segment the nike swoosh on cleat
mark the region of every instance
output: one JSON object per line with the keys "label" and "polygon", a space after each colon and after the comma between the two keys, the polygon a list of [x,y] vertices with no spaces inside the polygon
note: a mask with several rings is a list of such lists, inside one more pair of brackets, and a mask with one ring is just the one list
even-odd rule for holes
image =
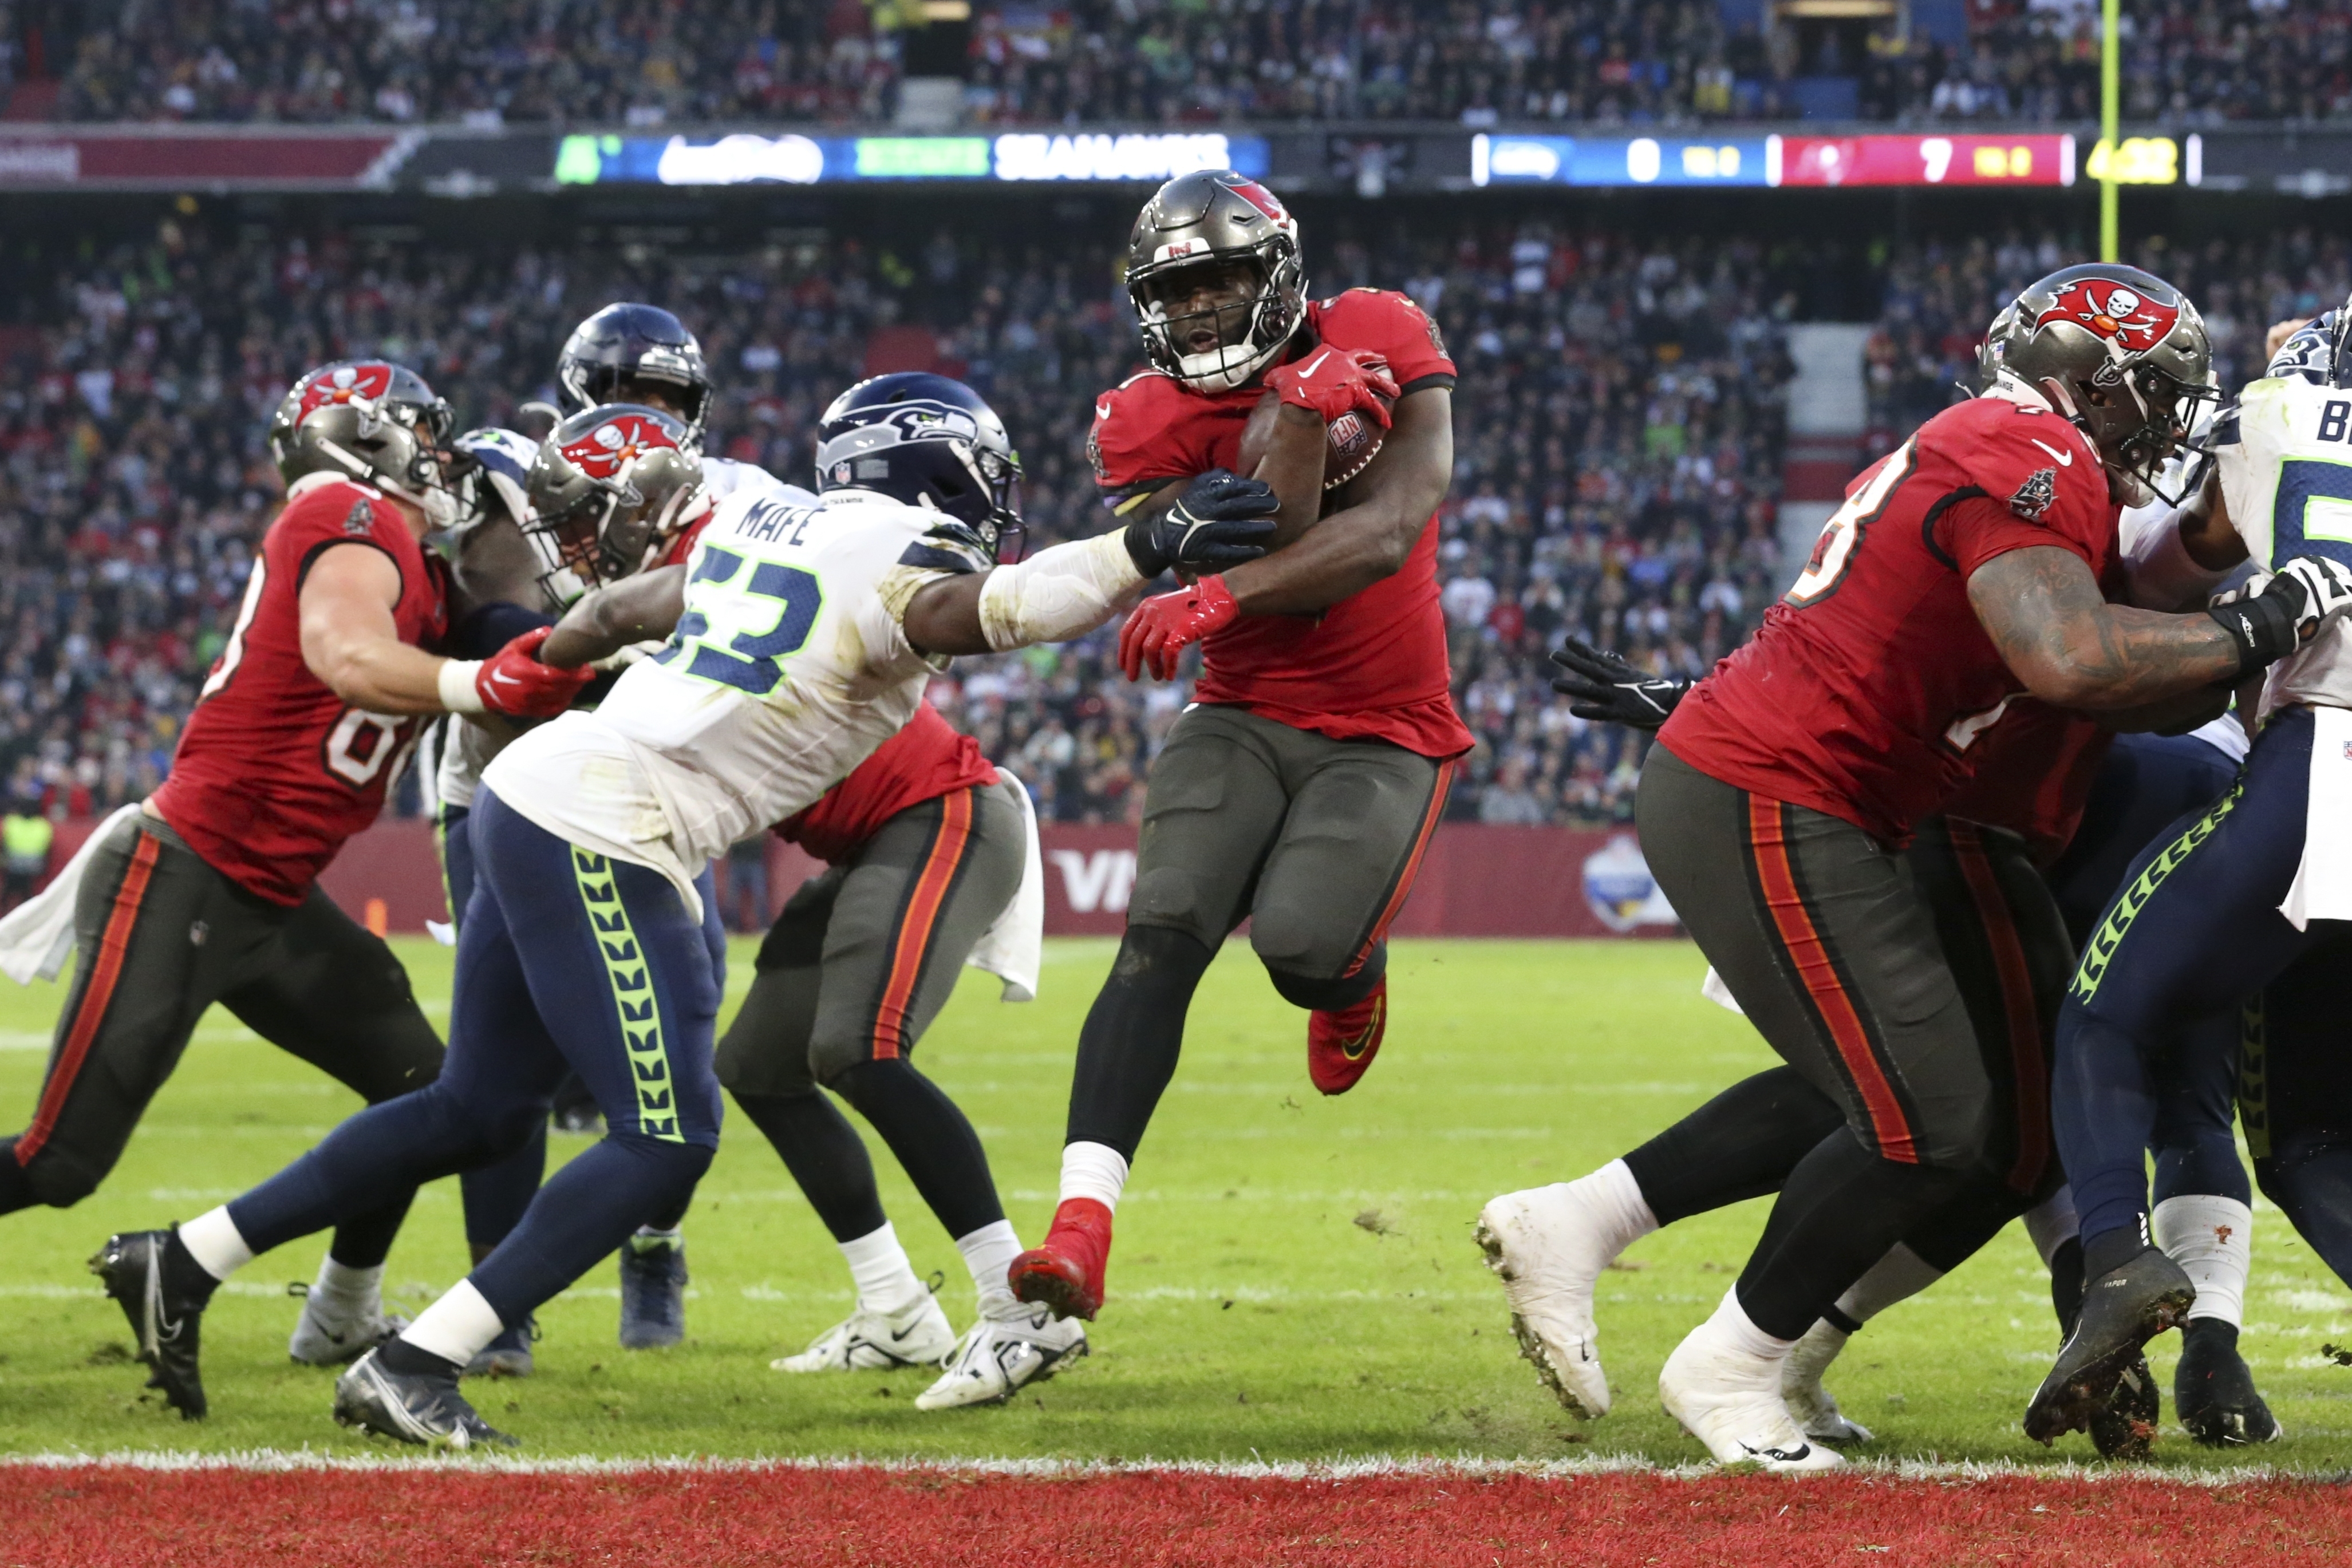
{"label": "nike swoosh on cleat", "polygon": [[2032,443],[2063,466],[2071,467],[2074,458],[2071,452],[2063,453],[2046,444],[2036,438],[2029,438]]}
{"label": "nike swoosh on cleat", "polygon": [[1777,1448],[1757,1448],[1742,1441],[1739,1445],[1744,1452],[1754,1458],[1769,1459],[1780,1462],[1790,1463],[1801,1461],[1810,1456],[1810,1445],[1801,1445],[1794,1451]]}

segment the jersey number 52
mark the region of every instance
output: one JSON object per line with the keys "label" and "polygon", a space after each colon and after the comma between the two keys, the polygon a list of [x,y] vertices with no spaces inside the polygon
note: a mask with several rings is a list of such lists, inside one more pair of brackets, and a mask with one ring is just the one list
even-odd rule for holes
{"label": "jersey number 52", "polygon": [[804,570],[773,561],[754,561],[746,576],[746,556],[708,544],[687,586],[688,610],[679,619],[668,646],[654,656],[656,662],[673,664],[683,656],[685,672],[759,696],[771,692],[782,678],[782,662],[805,645],[823,603],[819,579]]}

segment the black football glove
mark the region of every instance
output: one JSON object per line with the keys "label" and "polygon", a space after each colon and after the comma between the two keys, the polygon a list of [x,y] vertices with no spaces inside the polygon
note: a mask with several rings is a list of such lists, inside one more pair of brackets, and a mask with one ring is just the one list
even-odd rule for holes
{"label": "black football glove", "polygon": [[1549,682],[1554,690],[1571,698],[1570,713],[1589,720],[1617,723],[1646,730],[1658,729],[1693,684],[1687,677],[1656,676],[1644,674],[1613,653],[1598,650],[1570,635],[1549,657],[1561,670]]}
{"label": "black football glove", "polygon": [[2326,624],[2352,607],[2352,569],[2324,557],[2297,557],[2285,563],[2255,591],[2214,603],[2207,612],[2238,644],[2241,679],[2297,652]]}
{"label": "black football glove", "polygon": [[1173,506],[1128,524],[1125,543],[1134,563],[1147,580],[1173,567],[1202,576],[1215,573],[1265,555],[1264,541],[1273,534],[1279,501],[1269,486],[1219,467],[1192,478]]}

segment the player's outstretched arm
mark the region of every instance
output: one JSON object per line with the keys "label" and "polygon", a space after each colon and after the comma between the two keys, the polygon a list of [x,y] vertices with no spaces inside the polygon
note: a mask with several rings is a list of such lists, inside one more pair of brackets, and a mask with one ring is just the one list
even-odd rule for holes
{"label": "player's outstretched arm", "polygon": [[1119,530],[1049,548],[1020,562],[980,572],[928,580],[907,599],[899,614],[905,637],[919,652],[932,655],[977,654],[1072,639],[1101,626],[1153,579],[1170,570],[1212,574],[1261,558],[1278,503],[1268,486],[1213,469],[1190,481],[1173,507],[1139,513]]}
{"label": "player's outstretched arm", "polygon": [[512,716],[541,717],[562,711],[589,676],[586,672],[557,671],[539,662],[534,653],[549,631],[542,627],[513,641],[490,660],[459,661],[431,654],[402,641],[394,611],[402,592],[401,574],[389,555],[372,545],[331,545],[313,559],[299,594],[299,641],[305,664],[312,674],[352,707],[383,715],[498,712]]}
{"label": "player's outstretched arm", "polygon": [[1444,497],[1454,466],[1450,390],[1433,386],[1409,394],[1397,402],[1389,436],[1361,477],[1369,498],[1318,521],[1288,547],[1225,574],[1225,583],[1241,614],[1299,614],[1318,612],[1401,570],[1427,521]]}
{"label": "player's outstretched arm", "polygon": [[570,608],[539,651],[539,657],[547,664],[567,668],[593,664],[636,643],[667,639],[684,611],[687,567],[681,564],[643,572],[587,594]]}
{"label": "player's outstretched arm", "polygon": [[2198,614],[2166,614],[2107,603],[2084,559],[2062,547],[2036,546],[2005,552],[1985,562],[1968,580],[1971,605],[2010,668],[2034,695],[2061,707],[2095,712],[2144,707],[2220,683],[2234,683],[2293,653],[2352,604],[2352,572],[2332,561],[2305,557],[2288,563],[2256,593]]}

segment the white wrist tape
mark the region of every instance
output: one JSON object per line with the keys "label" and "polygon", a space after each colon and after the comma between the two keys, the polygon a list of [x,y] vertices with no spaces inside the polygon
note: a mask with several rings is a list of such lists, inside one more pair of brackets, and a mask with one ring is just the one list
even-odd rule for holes
{"label": "white wrist tape", "polygon": [[2159,501],[2147,506],[2128,508],[2122,515],[2120,532],[2126,570],[2128,602],[2137,607],[2168,612],[2200,605],[2230,573],[2228,569],[2217,572],[2200,566],[2189,554],[2179,533],[2180,508]]}
{"label": "white wrist tape", "polygon": [[1014,565],[995,567],[982,584],[978,608],[983,635],[992,649],[1003,653],[1035,643],[1066,641],[1100,626],[1146,582],[1129,556],[1122,530],[1051,547]]}
{"label": "white wrist tape", "polygon": [[452,714],[479,714],[487,710],[477,685],[477,678],[484,661],[462,661],[452,659],[444,661],[437,674],[437,691],[442,706]]}

